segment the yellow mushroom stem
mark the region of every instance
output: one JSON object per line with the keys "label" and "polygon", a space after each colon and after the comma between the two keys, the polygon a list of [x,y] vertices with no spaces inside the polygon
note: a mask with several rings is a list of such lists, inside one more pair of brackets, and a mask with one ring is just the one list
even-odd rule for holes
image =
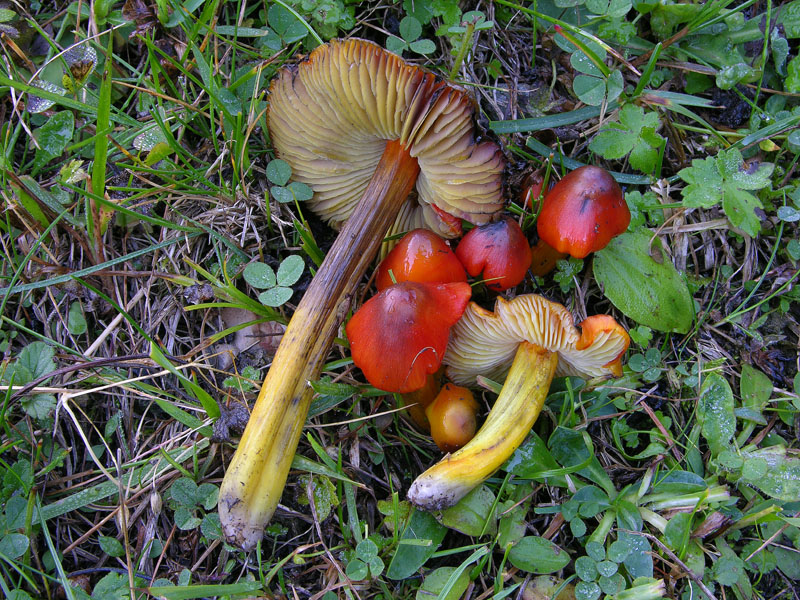
{"label": "yellow mushroom stem", "polygon": [[245,549],[252,549],[263,536],[263,531],[278,505],[308,412],[313,393],[310,382],[317,379],[355,288],[376,254],[386,232],[394,220],[415,182],[419,171],[418,163],[399,142],[389,141],[363,196],[342,229],[296,309],[263,384],[244,433],[220,488],[219,509],[223,531],[228,541]]}
{"label": "yellow mushroom stem", "polygon": [[408,493],[409,499],[417,506],[426,510],[440,510],[451,506],[493,474],[523,442],[541,411],[558,363],[558,355],[528,342],[520,342],[504,385],[485,422],[474,438],[458,451],[445,457],[415,480]]}

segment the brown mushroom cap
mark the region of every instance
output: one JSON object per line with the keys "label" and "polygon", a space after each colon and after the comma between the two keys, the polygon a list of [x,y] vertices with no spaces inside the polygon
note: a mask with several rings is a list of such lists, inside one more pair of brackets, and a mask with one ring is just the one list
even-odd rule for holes
{"label": "brown mushroom cap", "polygon": [[380,159],[387,141],[398,140],[419,163],[420,173],[416,185],[419,204],[406,206],[400,215],[405,223],[422,224],[442,235],[454,236],[452,225],[445,222],[432,207],[477,224],[485,223],[502,205],[501,182],[504,160],[499,148],[492,142],[476,143],[473,122],[473,102],[463,90],[442,81],[426,70],[406,63],[401,58],[366,40],[352,39],[332,42],[316,49],[294,68],[282,70],[272,83],[270,90],[269,125],[273,144],[279,157],[291,164],[294,180],[308,184],[314,190],[314,198],[308,203],[312,210],[336,227],[345,221],[362,195]]}
{"label": "brown mushroom cap", "polygon": [[499,381],[504,380],[521,342],[526,341],[558,355],[557,376],[572,375],[590,377],[620,374],[620,358],[629,345],[628,333],[609,316],[602,327],[593,326],[598,321],[590,316],[587,330],[591,336],[584,335],[574,326],[572,317],[565,307],[535,294],[525,294],[508,301],[498,297],[494,312],[487,311],[474,303],[469,304],[461,319],[453,329],[444,362],[450,379],[460,385],[474,385],[477,374]]}

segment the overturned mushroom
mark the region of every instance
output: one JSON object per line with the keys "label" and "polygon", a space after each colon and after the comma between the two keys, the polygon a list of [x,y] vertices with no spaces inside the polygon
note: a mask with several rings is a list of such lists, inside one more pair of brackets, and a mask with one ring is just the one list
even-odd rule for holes
{"label": "overturned mushroom", "polygon": [[588,317],[582,324],[582,334],[574,327],[572,318],[567,309],[538,295],[528,294],[506,301],[500,297],[492,314],[472,302],[453,330],[445,359],[448,376],[458,385],[474,385],[477,375],[506,380],[487,419],[475,437],[458,451],[445,457],[415,480],[407,495],[415,505],[428,510],[442,509],[454,504],[498,469],[524,440],[541,410],[554,374],[590,377],[621,374],[621,357],[629,345],[628,333],[609,316]]}
{"label": "overturned mushroom", "polygon": [[312,209],[335,226],[343,225],[340,233],[295,311],[263,385],[244,434],[220,488],[220,518],[226,539],[244,548],[254,548],[278,504],[303,427],[313,392],[308,382],[317,379],[353,291],[415,184],[426,215],[439,215],[435,209],[477,223],[485,222],[502,204],[500,192],[503,158],[495,143],[477,143],[473,123],[473,103],[464,92],[371,43],[361,40],[346,40],[320,46],[298,65],[281,70],[271,85],[268,123],[277,155],[291,165],[294,178],[313,188]]}

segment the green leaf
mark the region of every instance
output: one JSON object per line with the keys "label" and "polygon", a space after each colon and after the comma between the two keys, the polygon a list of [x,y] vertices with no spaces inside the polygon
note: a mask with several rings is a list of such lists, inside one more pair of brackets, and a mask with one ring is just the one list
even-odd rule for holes
{"label": "green leaf", "polygon": [[[55,355],[55,349],[51,346],[41,341],[37,341],[29,344],[20,351],[17,359],[16,364],[24,368],[30,373],[31,379],[25,383],[29,382],[44,376],[52,372],[56,369],[56,365],[53,359]],[[21,382],[20,377],[15,377],[15,383],[20,384]]]}
{"label": "green leaf", "polygon": [[396,36],[389,36],[386,41],[386,48],[388,51],[398,55],[402,55],[403,51],[409,48],[409,44],[402,39]]}
{"label": "green leaf", "polygon": [[198,503],[198,487],[196,483],[187,477],[181,477],[174,482],[170,488],[170,494],[171,498],[181,505],[190,508],[194,508]]}
{"label": "green leaf", "polygon": [[781,446],[772,446],[752,451],[742,451],[742,456],[745,462],[742,471],[741,480],[756,487],[766,494],[773,498],[784,501],[796,501],[800,496],[800,456],[795,453],[790,453]]}
{"label": "green leaf", "polygon": [[243,275],[246,282],[257,289],[273,288],[277,283],[277,277],[272,267],[264,263],[258,262],[248,263],[243,272]]}
{"label": "green leaf", "polygon": [[[303,505],[309,505],[308,491],[310,490],[314,501],[314,505],[318,519],[322,521],[328,518],[333,508],[339,505],[340,501],[336,493],[336,488],[328,477],[321,475],[304,475],[299,478],[298,495],[298,502]],[[369,558],[374,555],[366,554],[368,555],[359,555],[362,559]],[[368,546],[364,546],[362,550],[367,551]]]}
{"label": "green leaf", "polygon": [[33,133],[38,147],[36,151],[31,175],[36,175],[49,161],[62,155],[67,146],[71,142],[74,131],[74,114],[70,111],[61,111],[52,116],[38,129]]}
{"label": "green leaf", "polygon": [[544,538],[536,536],[525,536],[510,550],[509,561],[516,567],[527,572],[537,574],[547,574],[555,572],[565,567],[570,561],[569,554],[555,544]]}
{"label": "green leaf", "polygon": [[29,538],[23,534],[17,533],[5,533],[1,539],[0,537],[0,554],[9,559],[16,559],[24,555],[30,544]]}
{"label": "green leaf", "polygon": [[284,186],[288,183],[292,173],[291,167],[287,162],[280,159],[275,159],[268,163],[266,170],[267,179],[276,186]]}
{"label": "green leaf", "polygon": [[87,324],[80,301],[76,301],[71,304],[68,314],[67,327],[69,332],[73,335],[81,335],[87,331]]}
{"label": "green leaf", "polygon": [[697,419],[701,426],[701,433],[707,441],[712,452],[715,456],[728,448],[735,431],[736,421],[734,413],[734,400],[731,388],[725,378],[716,373],[711,373],[705,379],[701,388],[697,408]]}
{"label": "green leaf", "polygon": [[272,196],[277,202],[285,204],[294,202],[294,195],[291,189],[287,187],[274,186],[269,190]]}
{"label": "green leaf", "polygon": [[293,293],[292,288],[277,286],[258,294],[259,301],[263,304],[270,307],[279,307],[288,301],[291,297]]}
{"label": "green leaf", "polygon": [[602,77],[580,74],[573,79],[573,89],[576,95],[581,101],[590,106],[598,106],[603,103],[606,96],[607,89],[606,82]]}
{"label": "green leaf", "polygon": [[668,546],[680,554],[688,543],[693,519],[692,514],[688,513],[676,513],[668,522],[664,532],[664,539]]}
{"label": "green leaf", "polygon": [[22,407],[28,415],[36,419],[44,419],[56,407],[56,400],[54,396],[50,394],[34,394],[34,395],[22,398],[20,402]]}
{"label": "green leaf", "polygon": [[412,42],[408,47],[414,52],[418,54],[425,55],[431,54],[436,51],[436,46],[434,42],[428,39],[422,39]]}
{"label": "green leaf", "polygon": [[775,166],[770,163],[761,163],[745,164],[740,151],[736,147],[718,152],[718,156],[692,160],[692,166],[681,170],[678,175],[689,184],[682,192],[685,205],[691,207],[710,208],[722,202],[724,212],[732,224],[751,236],[758,235],[761,225],[761,220],[756,210],[763,208],[761,201],[749,192],[769,187],[771,182],[770,178]]}
{"label": "green leaf", "polygon": [[601,589],[597,583],[593,582],[581,581],[576,584],[575,589],[575,596],[576,600],[595,600],[600,597]]}
{"label": "green leaf", "polygon": [[593,263],[594,276],[611,302],[627,316],[642,324],[659,331],[685,333],[691,328],[694,314],[692,299],[685,282],[672,263],[668,255],[664,252],[659,238],[652,239],[652,255],[651,250],[651,233],[646,230],[625,233],[613,239],[606,248],[596,253]]}
{"label": "green leaf", "polygon": [[469,585],[470,581],[469,575],[466,571],[462,571],[458,576],[454,584],[446,594],[440,597],[440,595],[449,579],[457,569],[456,567],[442,567],[433,571],[426,576],[422,584],[416,593],[415,600],[457,600],[461,598]]}
{"label": "green leaf", "polygon": [[397,580],[404,580],[415,574],[437,550],[448,530],[429,513],[415,509],[402,535],[399,544],[386,573],[387,578]]}
{"label": "green leaf", "polygon": [[95,585],[92,591],[92,600],[126,600],[130,598],[131,594],[129,579],[127,575],[112,572],[107,574],[99,581]]}
{"label": "green leaf", "polygon": [[784,81],[784,91],[792,93],[800,93],[800,54],[787,63],[787,75]]}
{"label": "green leaf", "polygon": [[406,16],[401,21],[399,25],[399,32],[401,36],[405,41],[410,43],[419,38],[422,32],[422,25],[417,19],[412,16]]}
{"label": "green leaf", "polygon": [[590,143],[589,149],[608,159],[620,159],[630,153],[630,161],[632,166],[646,173],[653,173],[657,167],[658,149],[664,142],[664,138],[655,132],[659,125],[658,115],[653,111],[645,113],[643,108],[633,104],[627,104],[619,110],[619,123],[611,122],[605,125]]}
{"label": "green leaf", "polygon": [[487,486],[480,486],[469,493],[454,506],[443,511],[441,515],[441,523],[447,527],[473,537],[480,536],[486,529],[486,533],[493,536],[496,532],[497,528],[496,516],[492,510],[495,502],[495,496]]}
{"label": "green leaf", "polygon": [[303,259],[297,255],[292,255],[283,260],[279,266],[276,279],[277,279],[277,285],[288,287],[296,283],[302,274],[305,266]]}
{"label": "green leaf", "polygon": [[291,194],[294,200],[300,202],[310,200],[313,196],[313,189],[305,183],[295,181],[290,183],[286,188]]}
{"label": "green leaf", "polygon": [[723,554],[714,563],[712,569],[712,574],[715,580],[722,585],[729,586],[733,586],[739,581],[740,577],[745,576],[745,572],[744,563],[742,559],[736,556]]}
{"label": "green leaf", "polygon": [[369,575],[369,567],[364,561],[358,558],[355,558],[348,563],[345,571],[348,578],[355,581],[361,581],[367,579]]}
{"label": "green leaf", "polygon": [[125,553],[124,547],[120,541],[113,537],[104,536],[100,536],[98,541],[101,549],[104,553],[112,557],[119,557],[124,555]]}
{"label": "green leaf", "polygon": [[770,379],[761,371],[748,364],[743,364],[740,381],[740,393],[744,406],[752,409],[760,413],[767,405],[772,394],[773,385]]}

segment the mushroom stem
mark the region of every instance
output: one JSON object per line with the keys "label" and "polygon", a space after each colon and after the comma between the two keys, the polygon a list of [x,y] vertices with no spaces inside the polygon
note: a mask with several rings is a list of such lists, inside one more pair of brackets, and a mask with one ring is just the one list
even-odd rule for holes
{"label": "mushroom stem", "polygon": [[223,531],[228,541],[245,549],[252,549],[263,536],[263,530],[278,505],[303,428],[313,394],[309,381],[317,379],[349,303],[348,299],[377,252],[383,238],[413,186],[419,172],[417,161],[398,141],[389,141],[363,196],[342,229],[300,302],[286,330],[252,411],[249,422],[221,485],[219,500],[219,512]]}
{"label": "mushroom stem", "polygon": [[531,271],[533,275],[542,277],[550,272],[555,268],[558,261],[566,258],[570,255],[558,251],[550,245],[540,238],[532,250]]}
{"label": "mushroom stem", "polygon": [[541,411],[558,362],[558,354],[547,351],[536,345],[522,341],[519,346],[502,390],[483,425],[474,438],[458,451],[445,457],[415,480],[407,495],[413,504],[425,510],[440,510],[454,505],[469,492],[493,474],[511,455],[526,437]]}

